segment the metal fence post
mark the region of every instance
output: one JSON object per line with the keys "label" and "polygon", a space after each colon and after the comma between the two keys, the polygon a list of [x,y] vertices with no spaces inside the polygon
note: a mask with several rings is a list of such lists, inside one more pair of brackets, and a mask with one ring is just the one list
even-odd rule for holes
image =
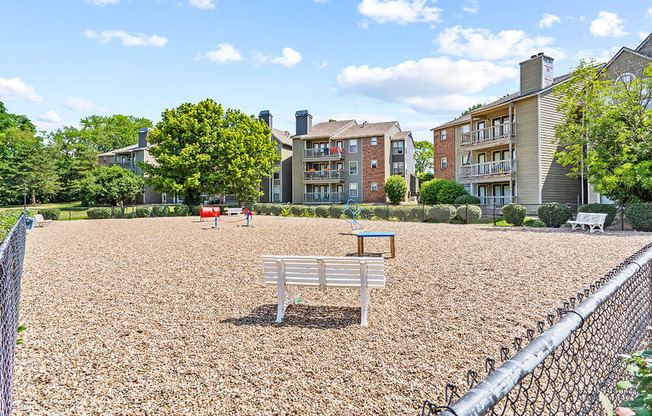
{"label": "metal fence post", "polygon": [[621,221],[621,231],[624,231],[624,204],[621,203],[620,205]]}
{"label": "metal fence post", "polygon": [[550,206],[548,207],[549,213],[549,222],[548,227],[551,227],[552,229],[552,206]]}
{"label": "metal fence post", "polygon": [[70,208],[68,209],[69,215],[69,221],[71,221],[71,216],[72,208]]}
{"label": "metal fence post", "polygon": [[466,218],[465,223],[468,224],[468,210],[469,206],[467,202],[466,205]]}
{"label": "metal fence post", "polygon": [[494,200],[492,207],[493,224],[495,227],[496,225],[496,217],[495,202]]}

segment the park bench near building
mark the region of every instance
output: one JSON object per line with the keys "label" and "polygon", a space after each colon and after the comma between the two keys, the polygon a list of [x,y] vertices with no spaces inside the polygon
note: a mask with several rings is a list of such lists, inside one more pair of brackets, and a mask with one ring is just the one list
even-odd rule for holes
{"label": "park bench near building", "polygon": [[385,288],[385,282],[384,260],[380,258],[342,257],[283,256],[262,255],[265,280],[267,284],[276,285],[278,298],[277,323],[281,323],[284,316],[285,309],[295,301],[295,289],[300,286],[320,288],[324,290],[328,287],[345,287],[360,288],[361,296],[361,326],[367,326],[367,314],[369,302],[370,288]]}
{"label": "park bench near building", "polygon": [[227,215],[236,214],[241,214],[242,212],[242,208],[227,208]]}
{"label": "park bench near building", "polygon": [[603,213],[593,213],[579,212],[575,220],[569,220],[567,223],[572,225],[572,230],[575,230],[576,226],[581,226],[582,230],[584,230],[585,225],[590,227],[590,234],[597,229],[602,232],[604,232],[604,225],[607,214]]}

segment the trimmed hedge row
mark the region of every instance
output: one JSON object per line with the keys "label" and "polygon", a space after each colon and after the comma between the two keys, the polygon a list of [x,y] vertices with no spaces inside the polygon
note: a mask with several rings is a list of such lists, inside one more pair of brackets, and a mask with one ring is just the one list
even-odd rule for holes
{"label": "trimmed hedge row", "polygon": [[[365,219],[379,219],[415,222],[434,220],[438,222],[448,222],[457,217],[462,221],[466,221],[466,212],[460,218],[457,213],[461,212],[452,205],[445,204],[426,206],[422,205],[412,206],[368,205],[360,206],[360,210]],[[336,205],[295,205],[291,206],[278,204],[262,203],[255,203],[251,210],[257,215],[264,214],[269,215],[332,218],[344,218],[344,210],[342,206]],[[480,208],[474,205],[469,207],[469,223],[476,222],[481,218],[482,213]],[[466,205],[459,208],[466,209]]]}
{"label": "trimmed hedge row", "polygon": [[45,220],[51,220],[55,221],[59,219],[61,212],[59,209],[39,209],[37,213],[42,215]]}

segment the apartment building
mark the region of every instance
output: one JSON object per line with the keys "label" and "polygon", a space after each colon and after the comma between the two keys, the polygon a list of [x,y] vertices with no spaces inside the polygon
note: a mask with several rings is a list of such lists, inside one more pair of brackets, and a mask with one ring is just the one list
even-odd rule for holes
{"label": "apartment building", "polygon": [[434,178],[456,181],[455,170],[456,164],[455,151],[456,153],[455,139],[456,125],[468,126],[471,118],[469,113],[456,119],[432,129],[433,135],[434,158],[433,163],[433,168]]}
{"label": "apartment building", "polygon": [[[147,141],[147,137],[149,133],[150,129],[146,128],[140,128],[138,135],[138,143],[133,145],[107,152],[98,155],[98,164],[104,166],[116,165],[142,176],[143,172],[138,165],[138,162],[144,162],[153,163],[153,157],[149,154],[148,150],[150,146]],[[175,203],[179,202],[177,196],[170,196],[153,191],[152,186],[146,186],[142,195],[139,195],[136,199],[136,204],[146,204]]]}
{"label": "apartment building", "polygon": [[265,122],[269,127],[271,132],[270,137],[274,141],[281,156],[280,160],[276,162],[277,171],[267,178],[263,178],[261,182],[261,190],[264,194],[259,197],[259,202],[272,203],[284,203],[292,201],[292,138],[289,132],[280,130],[273,127],[273,117],[269,110],[262,110],[259,115],[259,119]]}
{"label": "apartment building", "polygon": [[[558,149],[554,127],[562,122],[562,115],[557,110],[558,99],[553,94],[554,87],[568,80],[571,74],[553,77],[553,57],[540,53],[520,63],[520,91],[505,96],[464,116],[432,129],[436,146],[439,141],[439,154],[435,149],[435,176],[451,178],[451,164],[455,180],[465,186],[471,194],[479,196],[483,203],[500,205],[513,202],[524,204],[538,204],[551,202],[570,203],[584,203],[605,201],[602,197],[593,191],[584,179],[568,177],[569,169],[556,162],[554,155]],[[642,71],[652,60],[652,34],[635,50],[624,47],[603,67],[603,74],[617,81],[626,77],[639,77]],[[446,141],[450,135],[454,137],[454,155],[452,165],[448,159],[451,154],[450,145],[441,140],[441,134],[445,131]]]}
{"label": "apartment building", "polygon": [[386,202],[384,183],[389,176],[397,174],[405,177],[410,193],[416,193],[417,182],[414,172],[414,142],[410,131],[401,131],[398,121],[359,124],[354,120],[331,121],[312,125],[312,115],[306,110],[296,112],[296,134],[293,138],[293,152],[292,163],[293,169],[292,202],[296,204],[314,204],[343,203],[350,199],[359,202],[375,203]]}

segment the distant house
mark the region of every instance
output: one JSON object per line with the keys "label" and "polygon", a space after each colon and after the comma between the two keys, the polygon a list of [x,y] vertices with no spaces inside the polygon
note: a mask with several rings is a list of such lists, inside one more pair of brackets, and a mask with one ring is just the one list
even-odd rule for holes
{"label": "distant house", "polygon": [[259,198],[259,202],[271,203],[280,202],[284,203],[292,201],[292,139],[290,133],[286,131],[282,131],[273,127],[273,117],[269,110],[260,111],[259,118],[267,124],[271,131],[271,137],[275,142],[282,158],[275,164],[278,169],[271,177],[262,179],[261,188],[263,195]]}
{"label": "distant house", "polygon": [[[435,177],[453,178],[468,189],[470,193],[479,197],[483,203],[500,205],[512,202],[521,204],[603,202],[607,201],[593,191],[586,181],[568,177],[569,169],[556,162],[554,155],[559,150],[554,127],[562,122],[562,115],[557,109],[558,100],[553,93],[554,87],[570,79],[571,74],[553,77],[553,58],[540,53],[520,63],[520,90],[472,111],[467,115],[443,124],[432,129],[435,143]],[[603,67],[603,75],[615,80],[637,77],[652,60],[652,34],[635,50],[624,47]]]}
{"label": "distant house", "polygon": [[[138,175],[144,175],[137,162],[147,162],[151,163],[154,161],[147,150],[151,147],[148,143],[147,139],[150,129],[146,128],[140,128],[138,135],[138,143],[130,146],[103,153],[98,156],[98,161],[99,165],[106,166],[116,165],[129,170]],[[178,198],[155,192],[151,186],[146,186],[143,193],[136,198],[136,203],[142,204],[178,203]]]}
{"label": "distant house", "polygon": [[350,199],[360,202],[386,202],[384,187],[385,180],[392,175],[401,175],[406,179],[411,194],[417,193],[417,182],[414,171],[414,142],[410,131],[401,131],[398,121],[357,124],[355,120],[333,121],[312,125],[312,115],[306,110],[296,112],[296,134],[293,138],[293,152],[292,163],[293,169],[292,202],[298,204],[313,204],[342,203]]}

